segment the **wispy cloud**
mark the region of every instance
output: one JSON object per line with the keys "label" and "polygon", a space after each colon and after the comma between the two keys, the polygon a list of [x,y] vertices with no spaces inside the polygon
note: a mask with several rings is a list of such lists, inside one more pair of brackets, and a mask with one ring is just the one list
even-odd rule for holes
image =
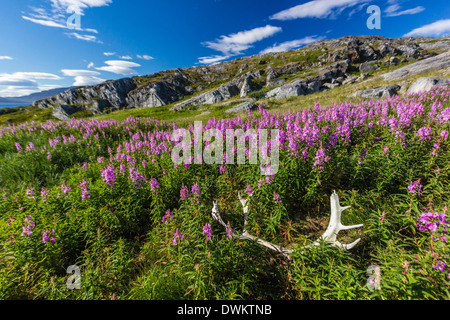
{"label": "wispy cloud", "polygon": [[75,38],[81,40],[90,42],[103,43],[103,42],[98,40],[96,36],[92,35],[85,35],[74,32],[72,33],[66,33],[67,36]]}
{"label": "wispy cloud", "polygon": [[[22,16],[23,19],[39,25],[56,28],[75,30],[79,32],[86,32],[98,34],[97,29],[76,27],[68,23],[68,19],[74,12],[81,16],[84,15],[84,10],[89,8],[106,6],[112,3],[112,0],[50,0],[50,6],[46,8],[40,7],[38,8],[34,7],[30,7],[30,11]],[[100,42],[93,36],[70,33],[71,36],[78,39],[94,42]]]}
{"label": "wispy cloud", "polygon": [[112,56],[116,54],[115,52],[104,52],[103,54],[106,56]]}
{"label": "wispy cloud", "polygon": [[0,56],[0,60],[13,60],[13,58],[9,56]]}
{"label": "wispy cloud", "polygon": [[141,65],[134,62],[121,60],[108,60],[110,61],[105,61],[106,66],[104,66],[96,68],[98,70],[111,72],[116,74],[125,75],[130,75],[137,74],[137,72],[131,68],[140,67]]}
{"label": "wispy cloud", "polygon": [[216,62],[225,60],[233,56],[239,55],[249,48],[253,47],[253,43],[260,41],[282,31],[282,28],[269,25],[264,26],[266,27],[261,27],[228,35],[223,35],[219,38],[213,41],[207,41],[202,43],[203,46],[220,52],[223,54],[199,58],[199,62],[205,64],[216,63]]}
{"label": "wispy cloud", "polygon": [[81,70],[65,69],[61,70],[61,71],[65,76],[74,77],[75,82],[74,80],[73,86],[81,86],[94,85],[105,81],[105,79],[102,79],[98,77],[100,73],[95,71],[89,70]]}
{"label": "wispy cloud", "polygon": [[270,53],[282,52],[291,50],[296,49],[308,44],[321,40],[325,39],[325,37],[321,36],[308,36],[301,39],[294,40],[285,42],[278,44],[276,43],[272,46],[265,49],[260,52],[261,54]]}
{"label": "wispy cloud", "polygon": [[228,56],[212,55],[214,56],[200,57],[198,58],[200,64],[212,64],[220,62],[230,58],[232,56]]}
{"label": "wispy cloud", "polygon": [[94,62],[90,62],[87,67],[89,68],[89,69],[94,67],[95,66]]}
{"label": "wispy cloud", "polygon": [[301,18],[331,18],[336,16],[346,9],[354,6],[359,5],[370,2],[372,0],[314,0],[293,7],[282,11],[275,14],[270,17],[270,19],[275,20],[291,20]]}
{"label": "wispy cloud", "polygon": [[14,97],[21,96],[41,91],[47,88],[55,88],[60,86],[54,85],[44,85],[40,84],[37,80],[61,80],[62,78],[57,75],[49,73],[37,72],[18,72],[14,73],[0,73],[0,96],[5,97]]}
{"label": "wispy cloud", "polygon": [[139,59],[148,60],[152,60],[155,59],[151,56],[147,55],[137,55],[138,60]]}
{"label": "wispy cloud", "polygon": [[404,35],[404,37],[421,36],[434,36],[438,37],[441,36],[450,35],[450,19],[443,19],[445,20],[440,20],[430,24],[425,25],[421,27],[415,29]]}
{"label": "wispy cloud", "polygon": [[385,12],[387,17],[392,17],[404,15],[410,15],[419,13],[425,10],[425,8],[421,6],[417,6],[417,7],[405,10],[400,11],[401,7],[398,3],[395,3],[386,8]]}
{"label": "wispy cloud", "polygon": [[132,60],[133,58],[131,56],[127,55],[123,56],[122,56],[119,58],[126,60]]}

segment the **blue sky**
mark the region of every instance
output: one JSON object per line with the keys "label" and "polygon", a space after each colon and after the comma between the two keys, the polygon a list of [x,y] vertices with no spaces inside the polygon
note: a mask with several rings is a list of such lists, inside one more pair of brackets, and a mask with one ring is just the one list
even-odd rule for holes
{"label": "blue sky", "polygon": [[[158,0],[1,0],[0,5],[0,97],[19,96],[53,88],[95,84],[107,80],[149,74],[173,68],[182,68],[230,60],[243,56],[294,49],[316,40],[337,38],[348,35],[379,35],[391,38],[410,36],[426,36],[437,37],[450,35],[450,5],[448,0],[418,1],[412,0]],[[369,29],[367,7],[377,5],[381,11],[381,29]],[[78,23],[68,18],[77,14],[80,18]]]}

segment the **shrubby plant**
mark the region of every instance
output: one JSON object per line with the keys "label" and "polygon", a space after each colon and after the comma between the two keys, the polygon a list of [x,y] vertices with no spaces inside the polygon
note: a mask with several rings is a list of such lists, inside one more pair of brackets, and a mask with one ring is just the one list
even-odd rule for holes
{"label": "shrubby plant", "polygon": [[[435,88],[429,92],[357,104],[347,103],[326,107],[318,105],[283,114],[271,114],[262,108],[244,118],[209,120],[202,130],[214,128],[224,133],[228,129],[279,129],[280,163],[278,174],[261,176],[261,166],[246,162],[242,164],[174,164],[170,154],[176,142],[170,138],[177,125],[152,118],[129,118],[124,121],[75,120],[64,122],[29,123],[0,128],[0,299],[7,299],[396,299],[449,299],[450,278],[447,211],[450,191],[449,176],[450,165],[448,133],[450,129],[449,88]],[[362,241],[351,251],[343,251],[326,245],[305,249],[325,229],[329,216],[329,195],[336,190],[343,205],[351,206],[343,218],[346,225],[364,223],[364,228],[347,232],[347,238],[361,237]],[[257,236],[293,249],[292,260],[234,236],[242,232],[243,220],[242,208],[237,197],[238,190],[244,195],[250,194],[248,228]],[[79,290],[69,290],[66,284],[68,267],[75,265],[81,269],[81,286]],[[213,199],[218,201],[226,229],[216,223],[211,214]],[[367,285],[369,267],[379,268],[379,287],[371,287]],[[186,129],[194,136],[194,125],[186,125]]]}

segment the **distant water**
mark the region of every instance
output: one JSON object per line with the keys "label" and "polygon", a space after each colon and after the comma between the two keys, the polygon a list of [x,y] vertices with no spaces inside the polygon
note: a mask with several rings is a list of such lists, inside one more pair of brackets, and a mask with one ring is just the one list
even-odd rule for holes
{"label": "distant water", "polygon": [[3,108],[21,107],[26,106],[26,104],[0,104],[0,109]]}

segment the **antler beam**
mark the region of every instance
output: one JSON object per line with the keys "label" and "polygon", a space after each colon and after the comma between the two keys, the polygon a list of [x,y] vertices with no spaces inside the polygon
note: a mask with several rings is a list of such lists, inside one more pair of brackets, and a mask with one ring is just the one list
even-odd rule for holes
{"label": "antler beam", "polygon": [[[358,239],[352,243],[348,244],[341,244],[337,239],[338,234],[341,230],[345,230],[362,227],[363,224],[348,226],[342,225],[341,220],[342,212],[351,207],[341,207],[338,196],[334,190],[330,198],[331,204],[331,215],[329,224],[324,234],[311,245],[314,246],[319,246],[321,241],[324,241],[333,246],[348,250],[354,247],[361,239]],[[248,219],[248,207],[247,202],[254,193],[250,194],[248,199],[244,199],[239,191],[238,196],[243,207],[244,217],[244,230],[239,236],[233,235],[234,237],[239,239],[256,241],[259,244],[276,251],[288,257],[293,251],[276,245],[261,239],[250,234],[247,229]],[[213,201],[212,217],[227,229],[228,227],[222,219],[218,207],[218,201]]]}

